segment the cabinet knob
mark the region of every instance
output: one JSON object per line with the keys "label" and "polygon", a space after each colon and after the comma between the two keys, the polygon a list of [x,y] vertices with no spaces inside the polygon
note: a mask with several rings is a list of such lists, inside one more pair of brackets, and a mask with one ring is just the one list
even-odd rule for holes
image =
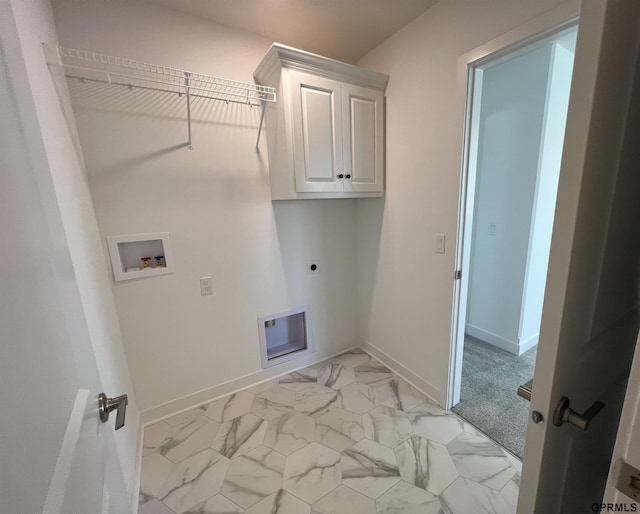
{"label": "cabinet knob", "polygon": [[337,178],[342,179],[344,178],[344,176],[341,172],[341,174],[339,174],[338,173]]}
{"label": "cabinet knob", "polygon": [[350,173],[349,175],[348,173],[345,177],[346,179],[350,179],[351,177]]}

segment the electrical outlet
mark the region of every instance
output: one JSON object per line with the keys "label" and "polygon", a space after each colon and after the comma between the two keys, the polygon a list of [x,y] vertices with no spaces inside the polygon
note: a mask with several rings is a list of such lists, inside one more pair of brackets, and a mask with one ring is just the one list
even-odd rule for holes
{"label": "electrical outlet", "polygon": [[319,259],[310,259],[307,264],[307,272],[310,274],[319,274],[321,271],[321,264]]}
{"label": "electrical outlet", "polygon": [[445,244],[446,238],[445,234],[436,234],[435,243],[435,252],[438,253],[444,254],[445,252]]}
{"label": "electrical outlet", "polygon": [[212,278],[213,277],[210,276],[206,277],[201,277],[200,280],[200,286],[201,294],[202,296],[211,295],[213,294],[213,287]]}
{"label": "electrical outlet", "polygon": [[489,235],[491,236],[495,236],[497,233],[497,226],[495,223],[491,223],[489,226]]}

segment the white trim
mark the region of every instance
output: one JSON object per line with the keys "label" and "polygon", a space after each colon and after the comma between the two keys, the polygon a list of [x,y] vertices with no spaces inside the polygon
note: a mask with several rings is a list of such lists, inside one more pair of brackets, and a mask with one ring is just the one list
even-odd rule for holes
{"label": "white trim", "polygon": [[479,67],[525,47],[551,37],[577,24],[580,11],[580,0],[571,1],[527,22],[520,26],[462,55],[458,61],[458,95],[459,101],[456,115],[461,124],[459,131],[461,138],[460,170],[461,176],[459,198],[455,262],[457,270],[462,270],[462,279],[453,281],[453,297],[451,331],[451,343],[449,361],[449,372],[445,405],[448,410],[459,401],[462,370],[462,358],[464,342],[464,328],[466,324],[466,305],[469,273],[468,266],[470,249],[465,232],[469,192],[469,146],[471,139],[471,114],[473,107],[473,85],[475,73]]}
{"label": "white trim", "polygon": [[83,422],[90,391],[86,389],[79,389],[77,393],[65,432],[60,450],[52,476],[47,495],[42,512],[42,514],[60,514],[63,503],[68,480],[71,472],[71,468]]}
{"label": "white trim", "polygon": [[462,271],[462,276],[460,280],[454,280],[454,288],[451,333],[452,343],[450,349],[450,376],[459,377],[455,380],[449,379],[447,391],[446,408],[449,409],[459,402],[461,393],[460,380],[462,373],[462,368],[464,344],[464,331],[459,328],[465,326],[471,252],[462,249],[471,248],[475,195],[468,191],[475,192],[478,133],[480,98],[483,80],[483,70],[479,68],[470,71],[466,86],[466,102],[467,108],[464,114],[465,131],[463,141],[462,170],[472,171],[462,176],[458,208],[459,229],[456,244],[456,270]]}
{"label": "white trim", "polygon": [[[306,368],[358,348],[364,351],[387,366],[396,374],[426,396],[435,404],[442,405],[442,401],[437,401],[440,396],[440,390],[434,385],[422,378],[405,366],[371,343],[360,342],[334,353],[326,355],[315,353],[304,359],[304,365],[292,366],[290,362],[289,365],[278,366],[278,371],[273,368],[257,371],[204,390],[173,400],[152,408],[140,412],[141,421],[140,425],[138,462],[141,463],[143,446],[142,442],[145,427],[212,401],[285,375],[298,370]],[[136,470],[138,483],[140,472],[140,465]]]}
{"label": "white trim", "polygon": [[369,88],[385,91],[390,76],[346,63],[277,43],[273,43],[269,50],[254,72],[254,78],[260,84],[264,84],[268,77],[280,66],[324,76],[328,78],[347,82]]}
{"label": "white trim", "polygon": [[398,375],[417,389],[435,403],[442,406],[441,394],[441,390],[433,384],[425,380],[407,367],[371,343],[367,342],[361,342],[360,347],[375,358],[385,364]]}
{"label": "white trim", "polygon": [[[508,54],[512,53],[548,38],[552,37],[573,26],[577,25],[580,9],[580,1],[573,0],[541,15],[502,35],[462,55],[458,61],[458,66],[463,65],[466,71],[467,66],[483,66],[495,60],[504,58]],[[467,82],[464,79],[463,86]]]}
{"label": "white trim", "polygon": [[467,323],[466,326],[465,333],[474,338],[503,350],[514,355],[519,356],[538,344],[539,333],[536,333],[523,340],[514,341],[471,324]]}
{"label": "white trim", "polygon": [[340,199],[363,198],[376,198],[383,197],[385,193],[379,192],[361,192],[352,191],[348,192],[331,192],[329,197],[327,193],[297,192],[295,197],[284,195],[272,198],[272,200],[281,200],[326,199]]}
{"label": "white trim", "polygon": [[287,374],[310,366],[339,355],[358,347],[357,342],[353,341],[339,351],[327,354],[320,351],[290,362],[259,370],[222,383],[144,410],[140,412],[140,422],[142,429],[147,425],[151,424],[222,397]]}
{"label": "white trim", "polygon": [[468,323],[467,322],[465,331],[469,336],[496,347],[515,355],[519,355],[519,350],[520,346],[517,341],[511,340],[499,335]]}
{"label": "white trim", "polygon": [[518,354],[521,355],[538,344],[539,340],[539,332],[519,341],[519,345],[520,349]]}

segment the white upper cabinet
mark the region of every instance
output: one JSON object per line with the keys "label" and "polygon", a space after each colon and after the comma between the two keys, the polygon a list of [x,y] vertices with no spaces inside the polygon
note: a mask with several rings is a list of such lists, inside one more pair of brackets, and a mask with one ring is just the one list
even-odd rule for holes
{"label": "white upper cabinet", "polygon": [[384,193],[384,92],[388,80],[388,76],[274,43],[254,74],[257,83],[274,87],[277,91],[277,102],[266,106],[265,117],[270,179],[273,200],[325,198],[354,198],[381,197]]}

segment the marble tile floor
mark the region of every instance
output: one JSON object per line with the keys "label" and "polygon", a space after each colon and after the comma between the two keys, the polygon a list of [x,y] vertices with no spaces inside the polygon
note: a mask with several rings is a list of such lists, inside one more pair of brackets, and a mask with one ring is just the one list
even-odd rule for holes
{"label": "marble tile floor", "polygon": [[255,386],[145,427],[138,514],[389,514],[393,513],[448,514],[515,514],[521,469],[520,461],[451,412],[430,403],[426,397],[367,353],[356,349],[324,362]]}

